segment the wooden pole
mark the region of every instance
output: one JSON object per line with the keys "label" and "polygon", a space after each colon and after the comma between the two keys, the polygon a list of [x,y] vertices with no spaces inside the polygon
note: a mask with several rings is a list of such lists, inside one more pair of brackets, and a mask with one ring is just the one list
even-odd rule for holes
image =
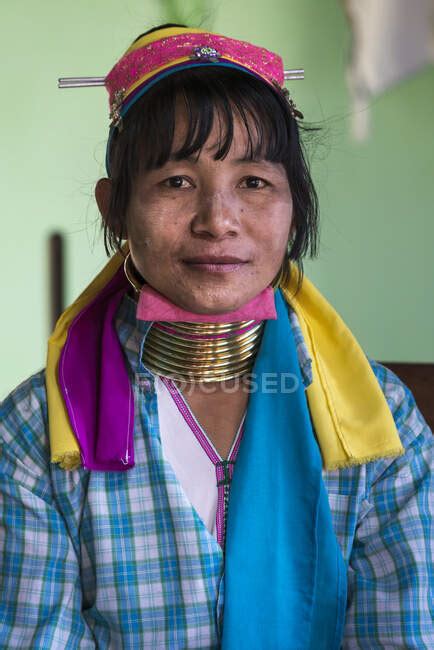
{"label": "wooden pole", "polygon": [[49,275],[50,297],[50,319],[51,331],[53,331],[55,325],[60,315],[64,309],[64,247],[63,236],[57,232],[53,232],[49,238]]}

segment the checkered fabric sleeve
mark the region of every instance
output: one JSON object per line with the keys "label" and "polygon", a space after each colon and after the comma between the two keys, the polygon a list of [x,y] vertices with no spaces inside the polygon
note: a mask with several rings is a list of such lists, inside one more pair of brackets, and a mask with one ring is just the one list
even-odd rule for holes
{"label": "checkered fabric sleeve", "polygon": [[372,462],[366,465],[366,492],[360,509],[349,559],[348,578],[348,605],[343,645],[344,649],[363,648],[367,650],[404,648],[421,650],[434,648],[434,575],[433,566],[434,464],[433,459],[434,437],[417,407],[413,395],[394,373],[377,363],[370,362],[386,397],[406,452],[402,457]]}
{"label": "checkered fabric sleeve", "polygon": [[79,648],[83,650],[96,647],[91,633],[81,615],[81,595],[79,564],[77,558],[78,551],[68,533],[66,524],[54,502],[51,486],[50,475],[44,376],[41,372],[19,386],[1,405],[0,510],[0,552],[2,567],[0,573],[0,648],[38,648],[42,649]]}

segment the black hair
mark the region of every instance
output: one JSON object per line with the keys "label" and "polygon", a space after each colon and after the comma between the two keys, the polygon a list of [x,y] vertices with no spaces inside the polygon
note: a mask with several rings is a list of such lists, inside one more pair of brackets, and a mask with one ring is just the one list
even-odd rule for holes
{"label": "black hair", "polygon": [[[134,182],[140,172],[163,166],[171,156],[181,159],[199,153],[209,137],[216,114],[221,126],[219,139],[214,158],[222,159],[229,153],[234,133],[234,119],[239,118],[246,129],[247,139],[246,157],[254,159],[258,158],[284,164],[293,200],[294,235],[288,245],[287,258],[296,262],[300,271],[298,289],[301,284],[303,273],[303,256],[316,257],[318,250],[319,228],[318,198],[311,177],[299,131],[300,127],[283,92],[270,86],[260,79],[236,69],[214,65],[178,71],[161,80],[133,104],[124,118],[122,131],[116,130],[112,138],[109,155],[109,163],[112,192],[108,213],[104,222],[104,243],[107,254],[120,248],[125,235],[125,218]],[[172,151],[176,109],[178,99],[183,100],[189,120],[185,141],[177,151]],[[166,24],[149,31],[174,25]]]}

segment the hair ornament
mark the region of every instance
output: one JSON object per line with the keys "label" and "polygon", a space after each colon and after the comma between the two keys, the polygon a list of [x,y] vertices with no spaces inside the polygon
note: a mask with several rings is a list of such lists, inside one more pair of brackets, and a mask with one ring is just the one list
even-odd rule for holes
{"label": "hair ornament", "polygon": [[96,86],[105,85],[109,93],[110,121],[111,134],[115,129],[122,130],[122,119],[133,104],[151,87],[161,79],[177,71],[202,66],[215,65],[238,69],[261,79],[287,97],[292,117],[302,119],[303,115],[297,108],[284,85],[286,80],[304,79],[304,69],[284,70],[282,59],[279,55],[261,47],[242,41],[199,29],[179,27],[165,27],[139,37],[124,54],[105,77],[84,77],[62,78],[58,80],[58,88]]}
{"label": "hair ornament", "polygon": [[192,59],[199,59],[202,61],[212,62],[213,61],[217,62],[220,56],[219,52],[214,48],[209,46],[201,46],[193,48]]}
{"label": "hair ornament", "polygon": [[111,120],[110,124],[110,128],[115,128],[117,127],[120,132],[122,129],[122,117],[120,112],[125,96],[125,88],[121,88],[115,92],[113,101],[110,105],[110,109],[109,118]]}
{"label": "hair ornament", "polygon": [[280,87],[276,82],[274,85],[277,91],[281,93],[285,98],[289,105],[289,109],[291,114],[294,119],[304,119],[304,115],[298,110],[295,103],[291,97],[289,91],[286,87]]}
{"label": "hair ornament", "polygon": [[291,114],[294,119],[304,119],[304,116],[302,112],[298,110],[294,101],[289,95],[289,91],[287,97],[290,109]]}

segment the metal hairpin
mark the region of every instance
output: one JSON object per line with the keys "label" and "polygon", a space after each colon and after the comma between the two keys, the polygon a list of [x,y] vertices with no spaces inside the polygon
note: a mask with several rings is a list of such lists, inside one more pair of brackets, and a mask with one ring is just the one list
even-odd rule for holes
{"label": "metal hairpin", "polygon": [[[98,86],[104,86],[105,82],[105,77],[71,77],[67,78],[58,78],[58,87],[62,88],[93,87]],[[291,80],[304,79],[304,69],[293,69],[284,71],[284,77],[285,81]]]}

